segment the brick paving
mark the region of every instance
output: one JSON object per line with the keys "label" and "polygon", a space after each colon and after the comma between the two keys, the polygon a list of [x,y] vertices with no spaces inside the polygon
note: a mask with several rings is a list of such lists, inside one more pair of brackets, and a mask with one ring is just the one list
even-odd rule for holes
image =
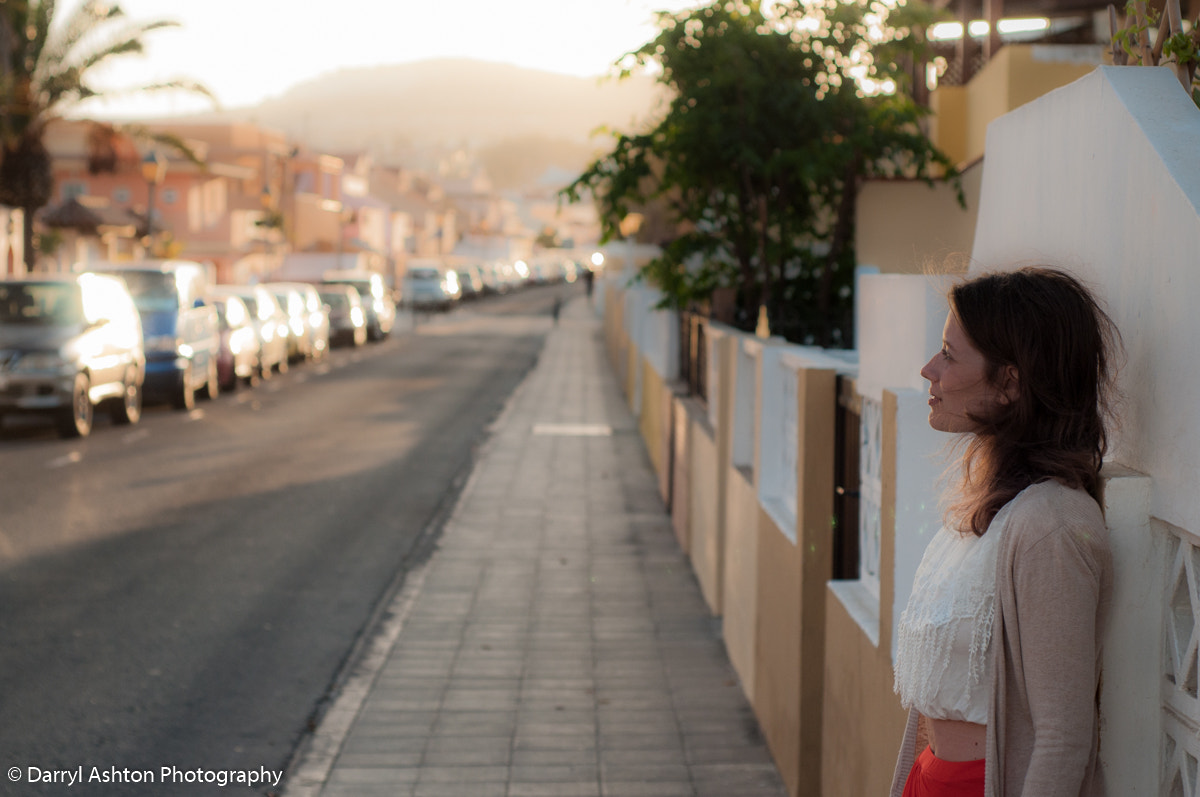
{"label": "brick paving", "polygon": [[408,578],[359,668],[332,706],[286,783],[285,797],[781,797],[785,790],[719,638],[720,624],[706,608],[689,563],[677,545],[643,444],[604,352],[602,328],[585,298],[566,304],[559,324],[550,330],[542,357],[495,424],[431,558]]}

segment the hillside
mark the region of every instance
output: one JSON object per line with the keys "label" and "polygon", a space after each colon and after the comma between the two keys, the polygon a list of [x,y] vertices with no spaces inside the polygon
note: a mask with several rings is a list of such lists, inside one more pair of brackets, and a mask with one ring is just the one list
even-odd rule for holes
{"label": "hillside", "polygon": [[457,59],[440,59],[404,64],[340,70],[300,84],[258,106],[192,116],[189,120],[241,119],[275,127],[316,148],[339,152],[366,149],[382,162],[403,163],[450,148],[464,147],[472,151],[505,149],[514,141],[524,142],[520,171],[523,175],[542,166],[528,163],[530,141],[541,141],[546,165],[577,170],[608,141],[592,135],[601,125],[626,131],[648,118],[660,102],[662,89],[646,76],[624,80],[579,78],[495,63]]}

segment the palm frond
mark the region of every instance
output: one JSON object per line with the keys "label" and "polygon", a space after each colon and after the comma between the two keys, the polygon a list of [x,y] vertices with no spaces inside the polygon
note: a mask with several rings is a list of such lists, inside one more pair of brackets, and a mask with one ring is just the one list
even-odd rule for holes
{"label": "palm frond", "polygon": [[179,27],[179,22],[160,20],[152,22],[138,23],[122,27],[110,33],[103,41],[97,43],[86,52],[74,54],[70,60],[76,63],[81,70],[85,71],[115,56],[144,52],[144,35],[156,30]]}
{"label": "palm frond", "polygon": [[124,13],[118,6],[98,3],[94,0],[88,0],[75,9],[65,24],[53,36],[48,43],[48,48],[45,52],[43,60],[51,62],[67,62],[72,50],[84,39],[106,23],[124,17]]}
{"label": "palm frond", "polygon": [[198,82],[186,79],[172,80],[137,86],[113,89],[96,90],[82,82],[73,88],[65,90],[54,107],[56,117],[78,103],[86,99],[112,99],[142,94],[170,91],[180,91],[204,97],[210,102],[213,110],[221,110],[221,106],[217,98],[210,89]]}
{"label": "palm frond", "polygon": [[50,29],[56,5],[55,0],[42,0],[31,6],[26,31],[15,31],[19,35],[23,35],[27,38],[29,45],[26,55],[35,66],[41,62],[44,49],[50,34]]}
{"label": "palm frond", "polygon": [[207,161],[201,158],[184,138],[175,133],[153,130],[136,123],[114,125],[115,130],[136,140],[149,141],[159,144],[179,154],[193,164],[207,171]]}

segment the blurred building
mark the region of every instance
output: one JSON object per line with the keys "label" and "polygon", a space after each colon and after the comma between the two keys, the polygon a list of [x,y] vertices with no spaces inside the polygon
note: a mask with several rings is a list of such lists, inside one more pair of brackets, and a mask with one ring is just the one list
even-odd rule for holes
{"label": "blurred building", "polygon": [[932,27],[927,33],[937,56],[930,62],[913,66],[917,97],[933,111],[928,121],[928,135],[959,169],[965,208],[959,204],[955,187],[947,183],[930,186],[914,180],[886,179],[867,181],[859,195],[856,251],[861,265],[884,272],[915,273],[931,270],[964,270],[972,247],[982,179],[982,161],[988,124],[998,117],[1084,75],[1106,61],[1109,38],[1108,4],[1092,0],[964,0],[942,4],[956,19]]}

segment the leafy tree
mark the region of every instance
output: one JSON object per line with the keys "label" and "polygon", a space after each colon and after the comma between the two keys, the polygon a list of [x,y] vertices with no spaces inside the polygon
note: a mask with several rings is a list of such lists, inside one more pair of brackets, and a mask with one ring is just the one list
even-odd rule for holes
{"label": "leafy tree", "polygon": [[673,220],[676,233],[641,274],[662,288],[670,305],[681,307],[708,299],[717,287],[736,289],[739,327],[753,329],[760,305],[767,307],[773,331],[796,341],[848,346],[851,326],[854,230],[858,189],[866,178],[889,175],[925,178],[954,173],[950,162],[932,146],[918,125],[925,112],[907,93],[912,65],[921,63],[921,30],[934,19],[918,0],[893,8],[881,0],[779,0],[766,10],[759,0],[722,0],[680,13],[659,12],[657,37],[617,62],[621,74],[652,66],[673,95],[660,120],[646,132],[615,133],[613,149],[592,163],[561,195],[572,202],[588,191],[595,197],[605,238],[615,237],[626,214],[649,207]]}
{"label": "leafy tree", "polygon": [[558,248],[562,245],[557,232],[552,226],[547,225],[542,228],[534,242],[535,247],[546,249]]}
{"label": "leafy tree", "polygon": [[[43,142],[47,125],[83,100],[114,93],[101,91],[87,81],[97,66],[123,55],[143,53],[146,34],[178,24],[163,20],[143,22],[129,21],[119,7],[99,0],[85,0],[63,19],[56,19],[56,0],[5,0],[0,5],[0,165],[0,204],[24,209],[25,264],[31,268],[35,261],[33,222],[35,212],[49,202],[53,193],[52,162]],[[205,88],[193,82],[180,80],[147,85],[130,91],[182,89],[212,96]]]}

